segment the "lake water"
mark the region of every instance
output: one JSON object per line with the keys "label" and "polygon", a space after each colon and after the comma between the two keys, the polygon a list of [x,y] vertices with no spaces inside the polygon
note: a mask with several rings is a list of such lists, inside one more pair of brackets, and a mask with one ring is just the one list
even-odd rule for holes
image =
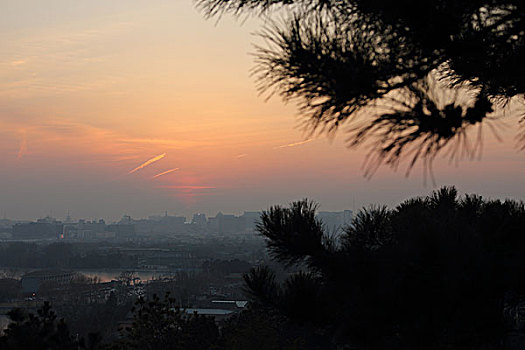
{"label": "lake water", "polygon": [[[123,272],[128,271],[133,271],[135,276],[139,278],[143,281],[146,281],[159,278],[172,276],[177,272],[167,271],[145,270],[134,270],[112,269],[104,269],[100,270],[73,270],[91,278],[98,276],[102,282],[108,282],[117,279],[119,275]],[[4,275],[4,274],[8,277],[17,278],[21,278],[24,274],[39,269],[0,269],[0,276]]]}
{"label": "lake water", "polygon": [[[99,277],[102,282],[108,282],[117,279],[119,275],[123,272],[131,270],[77,270],[84,275],[92,278],[96,276]],[[171,276],[172,273],[165,271],[134,271],[134,275],[142,280],[142,281],[146,281],[163,277]]]}

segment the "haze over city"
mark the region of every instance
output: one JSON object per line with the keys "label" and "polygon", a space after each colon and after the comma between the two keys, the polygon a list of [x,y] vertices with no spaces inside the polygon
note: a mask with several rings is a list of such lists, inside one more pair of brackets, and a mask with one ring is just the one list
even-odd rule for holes
{"label": "haze over city", "polygon": [[[267,101],[259,94],[255,78],[249,73],[253,66],[253,44],[262,40],[253,36],[264,20],[250,17],[237,19],[230,17],[205,19],[191,1],[146,1],[132,0],[73,2],[65,0],[39,1],[8,1],[2,1],[0,16],[0,148],[0,180],[1,214],[15,219],[32,219],[49,215],[64,218],[69,210],[74,217],[118,219],[124,214],[139,217],[167,212],[188,216],[198,211],[214,216],[218,211],[239,214],[244,210],[255,211],[307,197],[320,202],[322,210],[358,209],[370,203],[396,204],[412,196],[428,194],[435,187],[419,165],[406,177],[403,165],[396,173],[384,166],[369,180],[362,175],[366,149],[348,150],[343,129],[332,139],[324,135],[308,135],[301,130],[301,116],[293,104],[285,105],[276,95]],[[454,184],[461,193],[476,193],[489,197],[521,199],[525,197],[523,152],[518,152],[514,136],[516,121],[509,118],[506,128],[497,123],[498,141],[489,127],[484,127],[484,150],[481,159],[449,164],[448,158],[437,158],[433,168],[437,186]]]}
{"label": "haze over city", "polygon": [[525,37],[525,1],[519,0],[27,0],[0,0],[0,349],[150,350],[378,350],[525,349]]}

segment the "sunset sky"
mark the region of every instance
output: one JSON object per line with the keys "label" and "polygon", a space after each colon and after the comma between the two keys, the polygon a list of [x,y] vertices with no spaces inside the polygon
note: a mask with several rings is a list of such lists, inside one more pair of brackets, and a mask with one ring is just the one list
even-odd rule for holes
{"label": "sunset sky", "polygon": [[[257,210],[307,197],[319,201],[323,210],[355,209],[374,202],[394,205],[410,196],[426,194],[434,189],[429,181],[425,183],[422,168],[417,166],[407,179],[402,169],[396,172],[383,166],[370,181],[363,176],[364,149],[347,150],[344,131],[332,139],[322,135],[311,138],[300,129],[300,116],[294,104],[286,105],[276,96],[268,100],[259,95],[252,75],[254,44],[261,41],[252,34],[261,28],[261,19],[236,20],[229,17],[206,20],[190,0],[46,0],[1,0],[0,8],[0,215],[20,219],[35,219],[49,214],[62,219],[69,210],[74,218],[118,220],[124,213],[138,218],[165,212],[188,216],[197,211],[213,215],[220,211],[239,214],[244,210]],[[516,151],[516,121],[509,119],[505,127],[499,130],[500,143],[486,127],[482,159],[451,164],[446,159],[438,159],[433,167],[437,185],[456,185],[461,192],[473,192],[490,197],[525,199],[525,153]]]}

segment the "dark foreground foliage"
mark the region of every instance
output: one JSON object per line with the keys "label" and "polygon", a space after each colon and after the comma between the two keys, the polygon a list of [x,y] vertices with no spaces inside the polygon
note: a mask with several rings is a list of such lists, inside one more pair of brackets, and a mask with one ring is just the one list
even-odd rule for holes
{"label": "dark foreground foliage", "polygon": [[5,333],[0,339],[0,350],[69,350],[96,349],[117,350],[121,349],[168,350],[200,350],[217,349],[214,345],[218,343],[219,332],[213,318],[196,315],[189,315],[178,307],[173,298],[166,294],[165,298],[161,299],[155,295],[149,299],[139,298],[132,310],[133,318],[131,324],[122,329],[120,339],[106,344],[100,334],[92,333],[85,339],[71,335],[68,327],[64,319],[58,319],[55,312],[51,310],[51,305],[47,302],[38,310],[36,315],[21,309],[14,309],[8,313],[11,321]]}
{"label": "dark foreground foliage", "polygon": [[213,318],[197,315],[189,315],[176,304],[175,299],[166,294],[162,301],[156,294],[150,299],[139,298],[132,310],[134,315],[132,324],[123,330],[123,339],[107,348],[112,349],[177,350],[205,350],[212,349],[219,336],[218,329]]}
{"label": "dark foreground foliage", "polygon": [[39,350],[67,350],[90,349],[94,348],[99,340],[96,335],[90,335],[87,342],[83,339],[78,339],[70,334],[68,327],[63,319],[58,319],[54,311],[52,311],[49,303],[45,302],[43,306],[34,314],[21,309],[13,309],[8,314],[12,322],[4,332],[4,335],[0,339],[0,349],[5,350],[20,350],[24,349]]}
{"label": "dark foreground foliage", "polygon": [[360,212],[339,237],[327,236],[321,223],[314,218],[315,206],[306,200],[294,203],[288,208],[276,206],[263,213],[258,229],[267,239],[269,252],[283,264],[302,266],[302,272],[291,275],[282,283],[277,283],[273,272],[264,267],[253,270],[244,278],[255,305],[271,309],[297,323],[308,326],[329,337],[331,345],[335,348],[347,346],[358,349],[504,349],[514,342],[513,334],[521,334],[520,308],[525,296],[525,282],[522,276],[525,271],[525,204],[513,201],[485,200],[479,196],[469,195],[458,198],[455,188],[443,188],[427,197],[407,200],[392,210],[382,207],[371,207]]}

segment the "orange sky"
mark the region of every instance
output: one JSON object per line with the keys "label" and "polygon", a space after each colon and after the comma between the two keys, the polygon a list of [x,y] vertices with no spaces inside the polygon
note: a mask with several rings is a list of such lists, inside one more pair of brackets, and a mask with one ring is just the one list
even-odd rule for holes
{"label": "orange sky", "polygon": [[[124,214],[144,216],[165,211],[187,215],[199,210],[212,215],[219,211],[239,213],[243,210],[259,210],[270,205],[307,197],[319,200],[325,210],[352,208],[374,202],[394,204],[407,197],[432,191],[432,185],[424,183],[421,169],[416,169],[407,180],[402,172],[381,169],[372,180],[363,179],[364,150],[350,151],[344,147],[344,133],[332,141],[323,136],[309,138],[298,128],[299,120],[295,106],[285,105],[276,97],[265,102],[249,72],[253,65],[253,43],[259,40],[251,34],[261,26],[261,20],[249,19],[243,23],[226,17],[218,22],[204,19],[189,0],[138,1],[3,0],[0,6],[0,159],[2,166],[0,176],[0,212],[14,218],[33,218],[50,214],[61,217],[69,210],[78,217],[115,219]],[[457,167],[438,160],[435,169],[437,184],[456,184],[461,191],[475,192],[495,197],[525,198],[525,158],[515,150],[513,138],[514,125],[510,121],[508,129],[501,132],[506,142],[499,143],[487,133],[484,156],[481,161],[463,162]]]}

